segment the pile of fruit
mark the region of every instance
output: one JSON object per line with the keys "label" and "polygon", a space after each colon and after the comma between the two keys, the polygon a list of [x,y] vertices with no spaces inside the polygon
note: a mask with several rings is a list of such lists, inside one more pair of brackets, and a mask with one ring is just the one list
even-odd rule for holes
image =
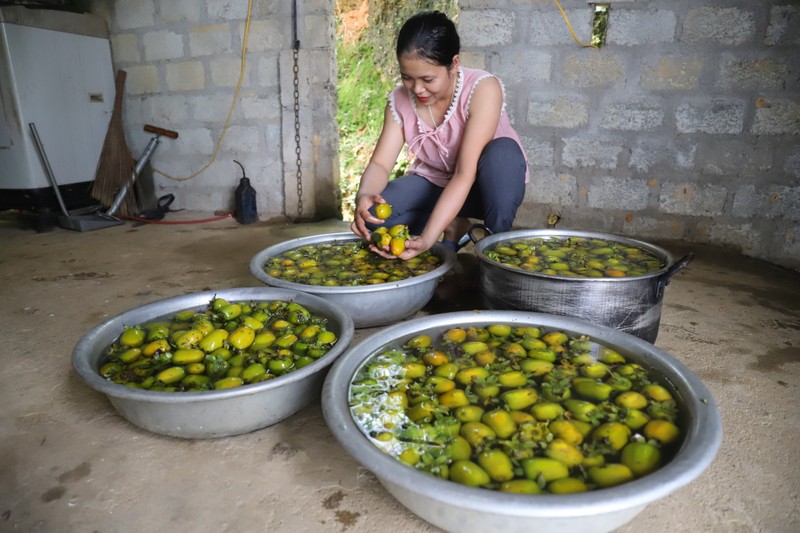
{"label": "pile of fruit", "polygon": [[200,391],[231,388],[264,381],[284,375],[312,363],[327,353],[337,341],[337,336],[326,328],[327,318],[316,315],[300,304],[285,301],[229,302],[221,298],[214,298],[205,310],[188,310],[180,312],[168,319],[126,327],[119,337],[107,350],[107,356],[99,370],[100,375],[113,382],[133,388],[162,391]]}
{"label": "pile of fruit", "polygon": [[[406,225],[396,225],[389,228],[382,226],[371,233],[370,242],[363,241],[354,236],[350,240],[326,242],[301,246],[282,253],[268,259],[262,268],[271,277],[294,283],[322,286],[356,286],[380,284],[400,281],[428,273],[442,265],[442,259],[430,250],[405,261],[391,260],[370,251],[371,243],[381,248],[388,248],[394,256],[400,255],[405,248],[405,242],[409,237],[409,231]],[[380,217],[386,219],[391,212],[390,204],[382,203],[375,208]]]}
{"label": "pile of fruit", "polygon": [[439,335],[418,334],[400,346],[386,348],[367,359],[354,378],[350,393],[351,412],[359,428],[376,446],[409,466],[464,485],[517,493],[573,493],[614,486],[645,476],[663,466],[680,444],[679,411],[671,393],[639,364],[627,361],[623,355],[584,336],[572,337],[561,331],[521,325],[495,324],[484,326],[450,328]]}
{"label": "pile of fruit", "polygon": [[370,236],[371,241],[378,247],[384,249],[388,248],[392,255],[399,256],[405,249],[405,241],[410,238],[408,227],[399,223],[389,228],[382,226],[375,229]]}
{"label": "pile of fruit", "polygon": [[[384,249],[388,249],[392,255],[397,256],[401,255],[405,249],[405,243],[410,237],[409,229],[406,225],[398,224],[391,227],[381,226],[371,232],[370,239],[378,248]],[[375,215],[382,220],[388,219],[392,212],[392,206],[386,202],[375,205]]]}
{"label": "pile of fruit", "polygon": [[540,237],[513,239],[502,242],[484,252],[487,258],[498,263],[527,271],[556,276],[586,278],[615,277],[613,278],[639,276],[658,271],[665,267],[664,262],[646,250],[612,241],[591,238],[575,237],[566,238],[554,237]]}
{"label": "pile of fruit", "polygon": [[387,259],[369,250],[369,242],[360,240],[354,236],[353,240],[305,245],[282,253],[267,260],[263,268],[268,275],[281,280],[308,285],[327,286],[356,286],[380,284],[399,281],[428,273],[442,264],[442,259],[430,250],[406,261]]}

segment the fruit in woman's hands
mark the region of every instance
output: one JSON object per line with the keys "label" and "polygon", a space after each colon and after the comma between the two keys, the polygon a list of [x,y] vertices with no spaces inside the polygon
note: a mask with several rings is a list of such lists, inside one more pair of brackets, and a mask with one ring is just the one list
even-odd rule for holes
{"label": "fruit in woman's hands", "polygon": [[[390,246],[393,237],[386,232],[387,231],[381,232],[377,230],[371,233],[370,238],[375,245],[380,248],[384,248]],[[381,229],[385,230],[387,228],[378,228],[379,230]]]}
{"label": "fruit in woman's hands", "polygon": [[388,251],[391,243],[391,238],[386,227],[380,227],[373,230],[368,241],[360,240],[337,241],[303,246],[282,253],[267,260],[263,266],[265,272],[270,276],[286,281],[309,285],[342,286],[352,286],[394,282],[425,274],[442,265],[442,260],[431,249],[408,260],[398,261],[370,251],[372,244]]}
{"label": "fruit in woman's hands", "polygon": [[379,203],[375,208],[375,213],[377,217],[383,220],[388,219],[392,212],[392,206],[387,203]]}
{"label": "fruit in woman's hands", "polygon": [[398,224],[391,227],[387,232],[393,237],[401,237],[405,239],[410,237],[409,229],[406,225]]}
{"label": "fruit in woman's hands", "polygon": [[392,237],[390,241],[390,251],[394,256],[398,256],[402,254],[405,249],[405,238],[399,237]]}

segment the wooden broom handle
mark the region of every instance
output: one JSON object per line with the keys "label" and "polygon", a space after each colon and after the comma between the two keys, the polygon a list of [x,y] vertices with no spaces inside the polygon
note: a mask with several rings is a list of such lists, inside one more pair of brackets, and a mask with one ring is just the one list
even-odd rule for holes
{"label": "wooden broom handle", "polygon": [[149,124],[144,124],[144,131],[155,134],[172,138],[173,139],[178,138],[178,133],[175,131],[165,129],[154,126]]}
{"label": "wooden broom handle", "polygon": [[115,94],[114,109],[120,114],[122,107],[122,101],[127,73],[123,70],[118,70],[116,74],[115,81]]}

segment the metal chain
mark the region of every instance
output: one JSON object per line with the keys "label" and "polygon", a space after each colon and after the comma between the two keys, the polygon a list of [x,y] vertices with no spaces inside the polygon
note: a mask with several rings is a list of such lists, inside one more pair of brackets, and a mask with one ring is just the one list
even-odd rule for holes
{"label": "metal chain", "polygon": [[[303,214],[303,196],[302,173],[301,147],[300,126],[300,119],[299,112],[300,108],[299,99],[299,68],[298,64],[299,50],[299,41],[295,38],[293,42],[293,75],[294,97],[294,115],[296,166],[297,192],[298,202],[298,218],[302,218]],[[297,28],[296,5],[296,0],[293,6],[293,16],[294,32]]]}

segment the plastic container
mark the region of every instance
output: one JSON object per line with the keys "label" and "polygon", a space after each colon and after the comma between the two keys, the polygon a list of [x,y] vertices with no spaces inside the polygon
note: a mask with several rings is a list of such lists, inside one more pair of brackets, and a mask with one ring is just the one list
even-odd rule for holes
{"label": "plastic container", "polygon": [[251,186],[249,178],[246,177],[244,168],[239,161],[233,161],[242,168],[242,176],[238,186],[235,191],[235,217],[238,222],[242,224],[250,224],[258,221],[258,215],[256,203],[256,190]]}

